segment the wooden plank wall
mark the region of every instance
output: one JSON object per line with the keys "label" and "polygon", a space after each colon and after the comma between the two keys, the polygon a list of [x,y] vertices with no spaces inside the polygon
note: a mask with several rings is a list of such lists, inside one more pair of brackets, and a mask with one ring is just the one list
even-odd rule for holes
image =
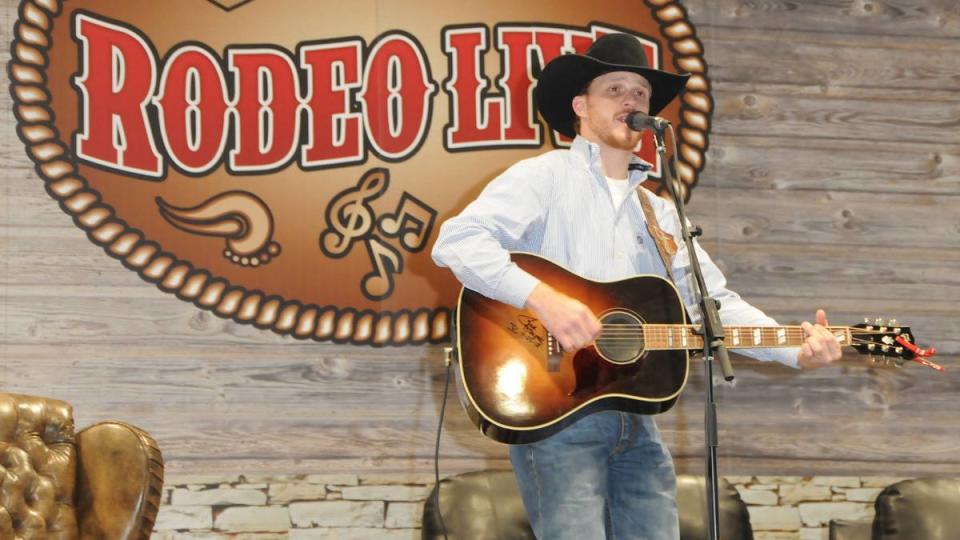
{"label": "wooden plank wall", "polygon": [[[726,271],[733,287],[784,323],[799,321],[823,305],[837,324],[858,323],[863,316],[895,317],[942,351],[940,359],[953,369],[942,375],[920,367],[898,370],[870,368],[851,356],[838,366],[807,374],[753,361],[737,361],[737,385],[718,389],[721,408],[721,471],[727,474],[889,474],[960,473],[960,361],[960,307],[960,12],[955,0],[691,0],[687,5],[705,46],[717,101],[708,167],[694,193],[691,214],[706,230],[705,244]],[[0,378],[3,390],[55,396],[74,404],[79,425],[115,417],[143,426],[159,440],[172,472],[232,471],[270,473],[429,471],[444,374],[441,347],[379,349],[299,342],[220,319],[149,286],[89,242],[44,192],[15,134],[9,94],[0,95],[0,155],[3,201],[0,205]],[[684,399],[659,421],[682,470],[700,471],[702,449],[702,378],[698,364]],[[505,449],[478,436],[452,401],[442,444],[443,472],[506,466]],[[2,0],[0,42],[10,43],[17,2]]]}

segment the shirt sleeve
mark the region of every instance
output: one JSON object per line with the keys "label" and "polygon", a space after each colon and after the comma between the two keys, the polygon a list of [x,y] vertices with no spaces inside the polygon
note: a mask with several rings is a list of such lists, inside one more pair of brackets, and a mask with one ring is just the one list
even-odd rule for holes
{"label": "shirt sleeve", "polygon": [[547,175],[540,173],[531,160],[525,160],[514,165],[487,185],[480,195],[459,214],[443,222],[431,255],[437,265],[449,268],[464,286],[490,298],[521,308],[539,280],[510,261],[510,251],[532,250],[539,246],[530,245],[531,231],[542,227],[551,196],[551,187]]}
{"label": "shirt sleeve", "polygon": [[[735,292],[727,288],[727,281],[724,275],[706,252],[694,241],[696,252],[710,296],[720,302],[720,317],[723,324],[751,326],[778,326],[778,322],[744,300]],[[694,324],[701,322],[701,315],[694,291],[696,284],[689,262],[688,250],[682,241],[677,225],[679,221],[675,210],[666,204],[661,204],[657,213],[661,226],[677,240],[678,249],[673,262],[672,274],[680,289],[689,314]],[[797,357],[800,348],[794,347],[783,348],[752,348],[738,349],[736,352],[763,361],[775,361],[794,368],[798,368]]]}

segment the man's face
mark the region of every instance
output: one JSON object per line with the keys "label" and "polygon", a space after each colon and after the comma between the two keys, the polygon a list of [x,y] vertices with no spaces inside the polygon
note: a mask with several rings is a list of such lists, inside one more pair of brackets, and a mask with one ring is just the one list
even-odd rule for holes
{"label": "man's face", "polygon": [[629,72],[610,72],[597,77],[589,85],[586,93],[575,97],[573,101],[573,108],[580,120],[580,135],[596,143],[619,149],[632,151],[636,149],[641,139],[641,133],[628,128],[624,120],[628,114],[635,111],[648,113],[651,94],[651,86],[645,78],[637,74]]}

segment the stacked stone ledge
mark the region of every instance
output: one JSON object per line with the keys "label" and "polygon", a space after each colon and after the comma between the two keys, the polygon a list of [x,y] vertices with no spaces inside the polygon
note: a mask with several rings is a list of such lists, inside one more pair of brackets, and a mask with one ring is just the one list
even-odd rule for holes
{"label": "stacked stone ledge", "polygon": [[[323,539],[350,540],[419,540],[423,503],[433,485],[432,474],[316,474],[271,476],[255,475],[169,475],[153,538],[161,540],[300,540]],[[826,540],[829,519],[870,519],[873,515],[873,501],[882,488],[903,478],[870,477],[727,476],[727,480],[734,484],[747,504],[756,540]]]}
{"label": "stacked stone ledge", "polygon": [[274,476],[242,475],[215,476],[194,475],[169,477],[153,538],[164,540],[218,540],[333,539],[352,540],[373,539],[396,540],[419,540],[422,505],[434,482],[431,475],[387,474],[372,476],[348,474]]}
{"label": "stacked stone ledge", "polygon": [[833,519],[870,520],[874,515],[874,500],[883,488],[905,478],[891,477],[843,477],[821,476],[808,477],[790,476],[731,476],[726,479],[736,486],[743,500],[747,503],[755,540],[827,540],[829,521]]}

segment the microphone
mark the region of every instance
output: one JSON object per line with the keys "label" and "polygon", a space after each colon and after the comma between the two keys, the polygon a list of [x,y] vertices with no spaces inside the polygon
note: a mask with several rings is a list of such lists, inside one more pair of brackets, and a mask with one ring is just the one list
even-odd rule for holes
{"label": "microphone", "polygon": [[665,131],[671,122],[661,117],[651,116],[639,111],[635,111],[627,115],[625,122],[628,127],[635,131],[642,131],[645,129],[651,129],[660,132]]}

